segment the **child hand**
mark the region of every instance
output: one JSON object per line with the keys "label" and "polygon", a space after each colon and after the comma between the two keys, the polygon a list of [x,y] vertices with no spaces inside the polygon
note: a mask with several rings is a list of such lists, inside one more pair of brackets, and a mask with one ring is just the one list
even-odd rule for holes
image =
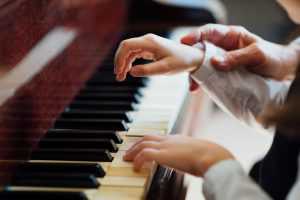
{"label": "child hand", "polygon": [[207,171],[211,167],[221,161],[230,159],[234,159],[233,155],[229,151],[222,147],[216,144],[203,140],[188,137],[180,136],[169,136],[165,137],[161,136],[149,135],[150,136],[145,136],[142,140],[138,142],[129,149],[124,156],[124,160],[129,161],[133,161],[135,170],[140,170],[145,163],[154,161],[161,165],[173,168],[194,175],[199,176],[203,176]]}
{"label": "child hand", "polygon": [[[163,74],[171,74],[180,72],[185,71],[191,71],[195,70],[202,64],[203,60],[204,54],[201,50],[185,45],[177,43],[172,41],[153,34],[147,34],[147,35],[140,37],[124,40],[120,45],[117,51],[115,58],[115,73],[117,76],[117,80],[122,81],[125,79],[128,72],[133,76],[139,77],[142,76],[147,76]],[[154,61],[152,63],[143,65],[138,65],[132,68],[132,64],[137,58],[141,58]]]}

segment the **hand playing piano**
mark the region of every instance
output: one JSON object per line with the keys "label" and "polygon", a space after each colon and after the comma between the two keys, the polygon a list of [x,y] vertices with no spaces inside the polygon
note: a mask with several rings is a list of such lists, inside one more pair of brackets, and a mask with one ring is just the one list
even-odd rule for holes
{"label": "hand playing piano", "polygon": [[154,161],[161,165],[169,167],[194,175],[198,176],[202,176],[214,165],[222,161],[227,160],[234,159],[233,155],[227,150],[221,146],[207,141],[188,137],[180,136],[168,136],[166,137],[154,135],[145,136],[145,137],[130,148],[124,156],[124,160],[134,162],[134,169],[138,171],[142,168],[144,164]]}
{"label": "hand playing piano", "polygon": [[[195,70],[202,64],[204,55],[203,51],[183,44],[177,43],[172,41],[153,34],[148,34],[141,37],[129,39],[122,42],[119,47],[116,54],[115,59],[115,72],[118,81],[124,81],[128,73],[135,77],[156,75],[163,74],[171,74],[186,71],[190,72]],[[138,58],[142,58],[147,60],[151,60],[154,62],[147,64],[139,65],[132,67],[133,62]]]}

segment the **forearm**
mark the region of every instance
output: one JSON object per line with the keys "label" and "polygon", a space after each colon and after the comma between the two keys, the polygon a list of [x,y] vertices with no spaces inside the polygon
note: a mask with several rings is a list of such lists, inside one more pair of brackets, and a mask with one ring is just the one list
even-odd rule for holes
{"label": "forearm", "polygon": [[248,125],[256,127],[260,124],[255,120],[270,103],[277,104],[282,104],[284,101],[289,88],[289,82],[277,81],[267,79],[249,72],[242,68],[229,72],[218,71],[211,65],[210,60],[211,57],[222,53],[224,51],[211,44],[206,43],[205,61],[198,71],[192,74],[192,78],[197,81],[213,100],[226,112],[234,116]]}

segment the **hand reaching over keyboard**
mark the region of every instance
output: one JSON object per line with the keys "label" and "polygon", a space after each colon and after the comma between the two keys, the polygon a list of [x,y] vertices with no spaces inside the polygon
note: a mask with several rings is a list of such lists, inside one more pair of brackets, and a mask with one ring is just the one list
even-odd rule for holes
{"label": "hand reaching over keyboard", "polygon": [[[115,73],[117,76],[117,80],[121,81],[125,80],[128,72],[133,76],[139,77],[142,76],[148,76],[162,74],[171,74],[180,72],[185,71],[194,71],[202,64],[204,55],[203,51],[189,46],[177,43],[172,41],[153,34],[147,34],[147,35],[140,37],[124,40],[120,45],[115,57]],[[152,60],[152,63],[143,65],[139,65],[132,67],[132,63],[138,58],[142,58],[148,60]]]}
{"label": "hand reaching over keyboard", "polygon": [[192,46],[200,42],[207,41],[227,51],[223,56],[216,56],[211,59],[212,64],[219,70],[229,71],[238,68],[242,66],[245,67],[250,71],[263,76],[274,79],[281,80],[294,73],[299,64],[297,52],[297,48],[291,44],[286,46],[273,43],[265,40],[250,32],[244,28],[239,26],[230,26],[215,24],[209,24],[204,26],[203,26],[183,37],[181,41],[184,44]]}
{"label": "hand reaching over keyboard", "polygon": [[134,169],[138,171],[142,168],[145,163],[154,161],[161,165],[167,166],[193,175],[199,176],[203,176],[207,171],[210,168],[214,165],[222,161],[234,159],[233,155],[229,151],[222,147],[216,144],[203,140],[188,137],[180,136],[168,136],[166,137],[154,135],[150,135],[144,137],[144,138],[132,146],[127,152],[124,157],[124,160],[134,162]]}

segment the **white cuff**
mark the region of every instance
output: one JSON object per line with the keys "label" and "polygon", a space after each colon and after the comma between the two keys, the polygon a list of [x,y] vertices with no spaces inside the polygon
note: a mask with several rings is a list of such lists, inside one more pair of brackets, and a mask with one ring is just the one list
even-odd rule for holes
{"label": "white cuff", "polygon": [[[196,82],[201,83],[205,82],[211,75],[215,73],[216,70],[214,68],[211,63],[211,58],[217,55],[221,55],[224,54],[225,51],[224,50],[220,48],[216,48],[215,46],[208,42],[204,42],[205,52],[204,60],[202,65],[199,68],[199,69],[192,73],[191,76]],[[197,48],[197,44],[193,46]]]}
{"label": "white cuff", "polygon": [[204,176],[203,191],[204,194],[207,199],[215,199],[215,195],[219,193],[221,188],[224,188],[226,184],[229,181],[234,177],[237,176],[247,176],[247,175],[240,164],[235,160],[225,160],[213,166],[208,170]]}

